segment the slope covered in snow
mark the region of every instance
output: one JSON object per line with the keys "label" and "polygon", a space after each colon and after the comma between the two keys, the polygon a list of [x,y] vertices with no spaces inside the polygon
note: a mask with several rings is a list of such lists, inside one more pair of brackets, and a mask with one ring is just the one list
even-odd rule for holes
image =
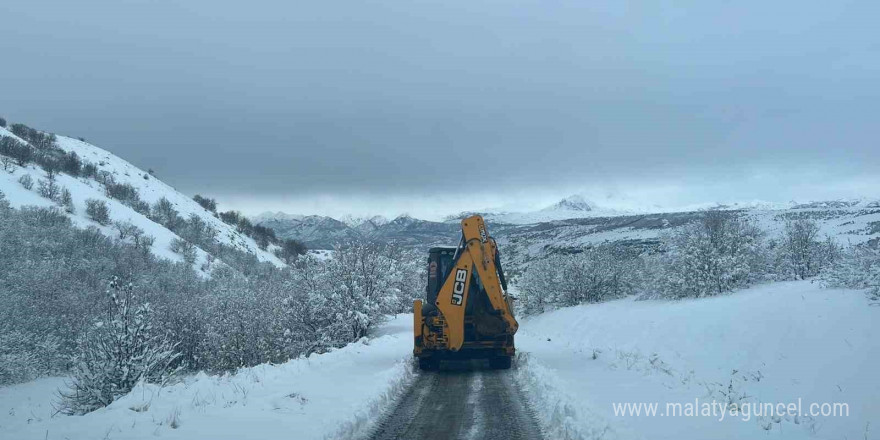
{"label": "slope covered in snow", "polygon": [[[93,163],[101,171],[109,173],[117,183],[130,185],[136,189],[141,200],[151,205],[162,198],[168,199],[183,219],[195,215],[217,232],[215,239],[220,243],[255,255],[262,261],[267,261],[279,266],[284,265],[275,255],[259,248],[253,239],[242,234],[233,227],[222,221],[189,197],[179,192],[155,177],[107,151],[83,141],[63,136],[57,136],[56,145],[66,152],[74,152],[83,160]],[[94,226],[110,237],[118,233],[112,225],[103,226],[89,219],[86,213],[86,199],[103,200],[108,205],[111,222],[129,222],[156,238],[151,251],[160,257],[181,262],[182,257],[170,250],[171,242],[178,237],[175,233],[125,204],[106,195],[104,186],[95,180],[83,177],[78,178],[59,172],[55,180],[60,186],[69,190],[73,199],[74,212],[69,214],[75,225],[82,227]],[[40,206],[54,206],[54,202],[40,196],[37,192],[36,181],[46,178],[46,172],[34,163],[21,167],[16,166],[11,172],[0,171],[0,189],[12,206],[18,208],[29,205]],[[204,250],[197,249],[196,269],[209,268],[207,254]],[[26,189],[17,181],[26,173],[36,182],[31,190]],[[7,136],[25,142],[7,130],[0,127],[0,137]]]}
{"label": "slope covered in snow", "polygon": [[401,315],[373,331],[371,336],[332,352],[293,360],[280,365],[264,365],[242,369],[233,375],[211,376],[201,373],[168,386],[140,385],[127,395],[108,406],[83,416],[54,415],[55,390],[64,384],[63,378],[50,378],[8,387],[0,387],[0,437],[19,440],[84,439],[142,439],[158,437],[169,439],[244,439],[248,438],[320,440],[328,437],[349,438],[368,430],[388,404],[412,378],[412,364],[410,360],[412,315]]}
{"label": "slope covered in snow", "polygon": [[[718,298],[678,301],[637,301],[631,298],[606,303],[566,308],[524,320],[516,343],[523,354],[518,375],[532,396],[545,423],[555,426],[555,432],[572,431],[586,438],[729,439],[757,438],[802,439],[872,438],[880,421],[880,384],[874,371],[880,360],[880,347],[876,342],[880,309],[872,307],[862,291],[824,289],[808,281],[767,284]],[[702,403],[716,402],[741,409],[738,417],[716,415],[672,416],[666,404]],[[776,416],[756,413],[758,403],[785,404],[800,402],[803,414]],[[812,415],[810,404],[847,403],[849,415],[839,417]],[[615,404],[658,404],[656,416],[615,413]]]}

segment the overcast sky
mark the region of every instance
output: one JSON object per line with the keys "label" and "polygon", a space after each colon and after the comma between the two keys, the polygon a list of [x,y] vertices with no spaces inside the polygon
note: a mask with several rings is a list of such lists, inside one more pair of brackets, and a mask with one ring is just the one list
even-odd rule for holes
{"label": "overcast sky", "polygon": [[873,1],[586,1],[511,0],[227,1],[28,0],[0,2],[0,116],[42,129],[84,138],[156,174],[183,192],[216,197],[225,208],[331,214],[408,213],[428,217],[491,206],[538,207],[577,191],[608,205],[644,204],[679,205],[711,201],[760,200],[777,201],[880,195],[880,3]]}

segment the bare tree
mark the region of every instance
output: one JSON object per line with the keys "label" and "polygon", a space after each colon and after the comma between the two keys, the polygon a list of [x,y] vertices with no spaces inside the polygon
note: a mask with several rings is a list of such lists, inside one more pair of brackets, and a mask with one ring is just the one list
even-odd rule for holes
{"label": "bare tree", "polygon": [[118,238],[121,240],[131,237],[136,238],[143,234],[143,232],[140,228],[128,221],[118,221],[113,224],[118,233]]}
{"label": "bare tree", "polygon": [[8,172],[11,173],[15,171],[15,165],[14,160],[10,157],[6,156],[2,156],[1,158],[0,156],[0,164],[2,164],[3,169]]}

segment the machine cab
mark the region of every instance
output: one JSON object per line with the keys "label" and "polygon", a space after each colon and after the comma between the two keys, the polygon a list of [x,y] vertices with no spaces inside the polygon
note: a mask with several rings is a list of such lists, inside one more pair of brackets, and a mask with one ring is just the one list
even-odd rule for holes
{"label": "machine cab", "polygon": [[434,305],[438,294],[451,269],[454,265],[453,259],[457,249],[456,247],[434,247],[429,250],[428,265],[428,280],[426,288],[426,305]]}

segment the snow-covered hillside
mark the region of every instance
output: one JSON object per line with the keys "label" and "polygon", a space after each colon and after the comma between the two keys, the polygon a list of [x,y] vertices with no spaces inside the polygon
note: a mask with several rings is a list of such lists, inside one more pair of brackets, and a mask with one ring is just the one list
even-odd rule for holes
{"label": "snow-covered hillside", "polygon": [[[581,434],[583,438],[718,439],[772,438],[777,439],[874,439],[880,422],[880,385],[875,372],[880,360],[880,346],[876,342],[880,309],[871,307],[863,291],[824,289],[808,281],[769,284],[715,298],[679,301],[637,301],[633,298],[594,305],[576,306],[525,319],[516,340],[524,358],[518,372],[546,423],[553,424],[557,433],[567,430]],[[744,404],[800,402],[805,413],[811,403],[847,403],[850,415],[842,417],[757,415],[734,417],[707,416],[677,417],[663,414],[667,403],[692,403],[696,401],[735,403],[745,412]],[[615,415],[614,403],[659,403],[657,416]]]}
{"label": "snow-covered hillside", "polygon": [[201,373],[169,386],[142,385],[107,407],[82,416],[57,415],[52,403],[57,401],[56,390],[64,385],[64,378],[48,378],[0,389],[0,437],[5,439],[28,440],[99,439],[106,438],[135,440],[158,437],[169,439],[279,439],[320,440],[328,437],[347,438],[369,429],[396,394],[408,384],[414,374],[410,360],[412,315],[401,315],[377,329],[370,337],[329,353],[296,359],[280,365],[264,365],[242,369],[233,375],[211,376]]}
{"label": "snow-covered hillside", "polygon": [[[267,261],[279,266],[284,265],[275,255],[259,248],[253,239],[242,234],[216,217],[193,200],[155,177],[107,151],[85,142],[64,136],[57,136],[56,145],[66,152],[74,152],[82,159],[95,164],[99,171],[109,172],[118,184],[131,184],[137,191],[141,200],[151,204],[164,197],[170,202],[183,218],[196,215],[217,232],[216,239],[221,243],[255,255],[262,261]],[[75,225],[82,227],[95,226],[110,237],[117,233],[112,224],[104,227],[86,217],[86,199],[95,199],[105,201],[109,208],[111,222],[126,221],[140,228],[147,234],[155,237],[151,252],[160,257],[177,261],[182,260],[181,256],[170,250],[171,242],[178,237],[175,233],[128,206],[106,195],[103,185],[93,179],[73,177],[60,172],[56,178],[59,185],[69,190],[73,199],[74,212],[69,214]],[[13,207],[32,205],[39,206],[51,206],[55,203],[40,196],[36,190],[36,184],[32,190],[25,189],[18,181],[26,173],[35,181],[46,178],[46,172],[34,163],[24,167],[17,167],[11,172],[0,172],[0,189]],[[208,255],[204,250],[197,249],[197,258],[194,267],[202,269]],[[5,129],[0,127],[0,136],[8,136],[26,142]]]}
{"label": "snow-covered hillside", "polygon": [[[522,267],[532,262],[558,252],[566,252],[602,244],[615,243],[631,246],[649,247],[658,245],[662,235],[698,219],[703,211],[691,211],[588,218],[576,218],[500,229],[493,229],[493,234],[498,240],[511,267]],[[788,220],[813,219],[819,227],[821,237],[827,236],[842,245],[859,244],[880,237],[880,201],[869,200],[828,202],[797,205],[784,209],[767,209],[756,206],[739,210],[764,231],[769,238],[779,238]]]}

